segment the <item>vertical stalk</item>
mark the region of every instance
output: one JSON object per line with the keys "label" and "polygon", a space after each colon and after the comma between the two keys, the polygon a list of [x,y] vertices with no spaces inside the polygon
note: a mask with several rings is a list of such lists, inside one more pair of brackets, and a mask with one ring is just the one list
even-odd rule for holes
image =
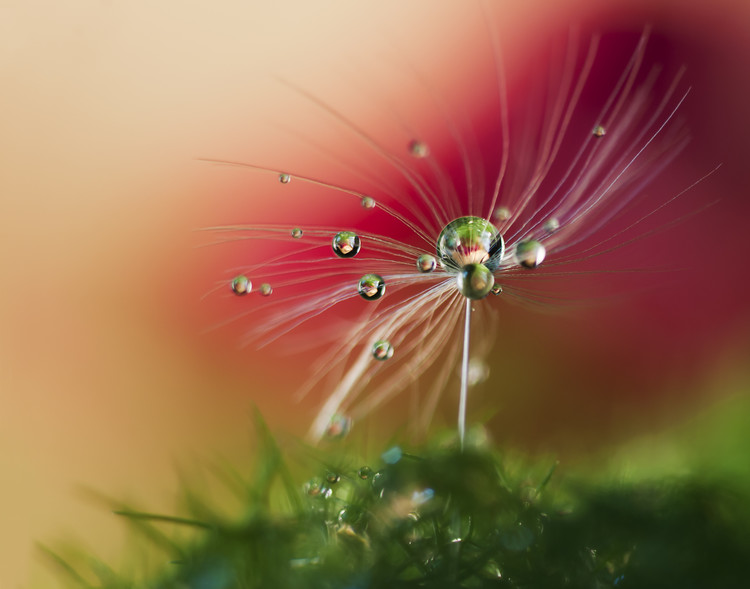
{"label": "vertical stalk", "polygon": [[458,417],[458,431],[461,448],[463,451],[465,435],[466,410],[468,390],[469,352],[471,307],[472,301],[466,297],[464,334],[463,343],[463,352],[461,372],[461,378],[460,395]]}

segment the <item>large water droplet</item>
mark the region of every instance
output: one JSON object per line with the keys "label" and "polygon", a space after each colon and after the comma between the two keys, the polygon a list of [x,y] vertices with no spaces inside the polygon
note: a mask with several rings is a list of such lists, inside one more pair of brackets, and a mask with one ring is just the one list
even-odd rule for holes
{"label": "large water droplet", "polygon": [[505,206],[498,206],[493,213],[494,219],[498,221],[507,221],[511,216],[511,212],[509,208]]}
{"label": "large water droplet", "polygon": [[491,271],[495,270],[500,264],[505,248],[504,241],[498,230],[490,222],[478,217],[467,216],[456,219],[444,227],[438,238],[436,251],[440,262],[449,272],[459,272],[465,266],[471,264],[483,264]]}
{"label": "large water droplet", "polygon": [[296,239],[302,238],[303,234],[303,233],[302,229],[298,228],[293,228],[291,232],[292,237]]}
{"label": "large water droplet", "polygon": [[544,261],[546,254],[546,250],[542,243],[535,240],[525,240],[518,243],[515,248],[514,258],[518,264],[528,269],[533,269],[538,267]]}
{"label": "large water droplet", "polygon": [[467,298],[474,300],[478,300],[484,298],[491,290],[494,283],[494,277],[491,271],[483,264],[466,264],[461,270],[457,276],[457,283],[459,291]]}
{"label": "large water droplet", "polygon": [[424,273],[429,273],[434,271],[436,267],[437,263],[436,258],[429,254],[421,254],[417,259],[416,265],[419,272]]}
{"label": "large water droplet", "polygon": [[367,300],[376,300],[383,296],[385,289],[385,282],[383,278],[376,274],[365,274],[360,280],[358,284],[358,292],[361,297]]}
{"label": "large water droplet", "polygon": [[408,148],[411,155],[416,158],[426,158],[429,154],[429,148],[426,143],[416,140],[412,140],[409,144]]}
{"label": "large water droplet", "polygon": [[347,231],[341,231],[334,236],[332,242],[332,249],[337,256],[343,258],[350,258],[355,256],[360,251],[361,243],[359,236],[353,232]]}
{"label": "large water droplet", "polygon": [[595,137],[601,137],[605,135],[606,134],[606,130],[602,125],[598,125],[593,128],[592,133]]}
{"label": "large water droplet", "polygon": [[325,430],[326,437],[333,439],[339,439],[345,437],[350,432],[352,425],[352,419],[346,415],[340,414],[334,414],[332,417],[328,425]]}
{"label": "large water droplet", "polygon": [[375,359],[382,361],[389,359],[393,356],[394,348],[389,341],[385,340],[379,340],[374,343],[372,349],[372,354]]}
{"label": "large water droplet", "polygon": [[273,291],[272,286],[268,283],[262,283],[259,288],[259,293],[263,296],[269,296]]}
{"label": "large water droplet", "polygon": [[376,206],[376,202],[372,197],[368,196],[363,196],[361,199],[360,203],[363,208],[368,209],[372,209]]}
{"label": "large water droplet", "polygon": [[289,184],[291,181],[291,175],[287,173],[280,173],[278,177],[280,183],[285,184]]}
{"label": "large water droplet", "polygon": [[233,279],[230,284],[232,290],[236,295],[241,296],[245,295],[251,292],[252,287],[252,283],[245,275],[239,275]]}

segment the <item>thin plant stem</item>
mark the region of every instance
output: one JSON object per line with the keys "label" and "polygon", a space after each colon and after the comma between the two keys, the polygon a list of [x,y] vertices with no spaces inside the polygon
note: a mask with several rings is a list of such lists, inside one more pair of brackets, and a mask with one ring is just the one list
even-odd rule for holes
{"label": "thin plant stem", "polygon": [[472,301],[467,298],[465,304],[465,319],[463,345],[463,351],[461,375],[460,395],[458,417],[458,430],[461,450],[463,451],[465,435],[466,411],[468,388],[469,356],[470,324]]}

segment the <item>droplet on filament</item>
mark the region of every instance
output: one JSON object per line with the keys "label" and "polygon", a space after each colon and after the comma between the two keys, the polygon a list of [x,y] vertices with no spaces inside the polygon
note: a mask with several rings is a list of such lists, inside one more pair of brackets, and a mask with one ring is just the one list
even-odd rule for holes
{"label": "droplet on filament", "polygon": [[356,256],[361,247],[361,241],[358,235],[353,232],[347,231],[341,231],[335,235],[332,241],[332,249],[337,256],[341,258],[350,258]]}

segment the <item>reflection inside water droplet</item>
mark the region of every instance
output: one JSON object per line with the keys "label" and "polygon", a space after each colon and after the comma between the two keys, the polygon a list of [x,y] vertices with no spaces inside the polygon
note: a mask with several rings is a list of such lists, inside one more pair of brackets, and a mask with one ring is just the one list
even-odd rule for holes
{"label": "reflection inside water droplet", "polygon": [[502,294],[503,290],[503,287],[499,284],[495,283],[492,287],[490,291],[493,295],[498,295]]}
{"label": "reflection inside water droplet", "polygon": [[379,340],[374,343],[372,349],[372,353],[373,357],[377,360],[383,361],[391,358],[394,352],[394,348],[389,341],[385,340]]}
{"label": "reflection inside water droplet", "polygon": [[325,431],[326,437],[333,439],[339,439],[345,437],[350,432],[352,425],[352,419],[346,415],[340,414],[335,414],[331,419]]}
{"label": "reflection inside water droplet", "polygon": [[605,136],[606,132],[605,128],[601,125],[598,125],[593,128],[592,133],[595,137],[600,137]]}
{"label": "reflection inside water droplet", "polygon": [[416,140],[412,140],[409,144],[408,148],[409,152],[413,157],[418,158],[426,158],[429,154],[429,148],[426,143]]}
{"label": "reflection inside water droplet", "polygon": [[511,212],[509,208],[505,206],[498,206],[495,210],[493,214],[494,219],[498,221],[507,221],[511,216]]}
{"label": "reflection inside water droplet", "polygon": [[491,271],[483,264],[468,264],[463,267],[461,271],[457,276],[457,286],[462,295],[469,299],[476,300],[484,298],[490,291],[494,283],[494,277]]}
{"label": "reflection inside water droplet", "polygon": [[373,470],[368,466],[364,466],[359,469],[357,475],[358,473],[359,478],[363,480],[367,480],[373,476]]}
{"label": "reflection inside water droplet", "polygon": [[367,196],[363,196],[365,197],[362,197],[360,202],[362,207],[366,209],[370,209],[374,208],[376,204],[375,200],[371,197]]}
{"label": "reflection inside water droplet", "polygon": [[293,230],[292,228],[291,234],[293,238],[298,239],[302,237],[303,233],[302,229],[298,228],[294,228]]}
{"label": "reflection inside water droplet", "polygon": [[233,279],[230,284],[232,290],[236,295],[241,296],[248,294],[252,288],[252,283],[245,275],[239,275]]}
{"label": "reflection inside water droplet", "polygon": [[438,238],[436,252],[441,265],[449,272],[460,272],[467,264],[483,264],[492,272],[499,266],[505,248],[504,241],[498,230],[490,222],[478,217],[469,216],[456,219],[444,227]]}
{"label": "reflection inside water droplet", "polygon": [[358,284],[358,292],[361,297],[367,300],[376,300],[383,296],[385,289],[385,282],[383,278],[376,274],[365,274],[360,280]]}
{"label": "reflection inside water droplet", "polygon": [[291,175],[287,173],[280,173],[278,177],[280,183],[285,184],[289,184],[291,181]]}
{"label": "reflection inside water droplet", "polygon": [[437,263],[436,258],[429,254],[423,254],[418,257],[416,264],[418,271],[422,273],[429,273],[434,271],[436,267]]}
{"label": "reflection inside water droplet", "polygon": [[560,227],[560,223],[558,219],[554,217],[552,217],[545,222],[543,226],[544,230],[548,233],[553,233],[557,231]]}
{"label": "reflection inside water droplet", "polygon": [[360,251],[361,243],[359,236],[353,232],[347,231],[341,231],[334,236],[332,242],[332,249],[337,256],[341,258],[350,258],[355,256]]}
{"label": "reflection inside water droplet", "polygon": [[525,240],[518,243],[515,248],[514,257],[517,263],[527,269],[533,269],[538,267],[544,261],[546,254],[546,250],[542,243],[535,240]]}
{"label": "reflection inside water droplet", "polygon": [[263,296],[269,296],[274,291],[269,283],[262,283],[259,288],[259,293]]}

